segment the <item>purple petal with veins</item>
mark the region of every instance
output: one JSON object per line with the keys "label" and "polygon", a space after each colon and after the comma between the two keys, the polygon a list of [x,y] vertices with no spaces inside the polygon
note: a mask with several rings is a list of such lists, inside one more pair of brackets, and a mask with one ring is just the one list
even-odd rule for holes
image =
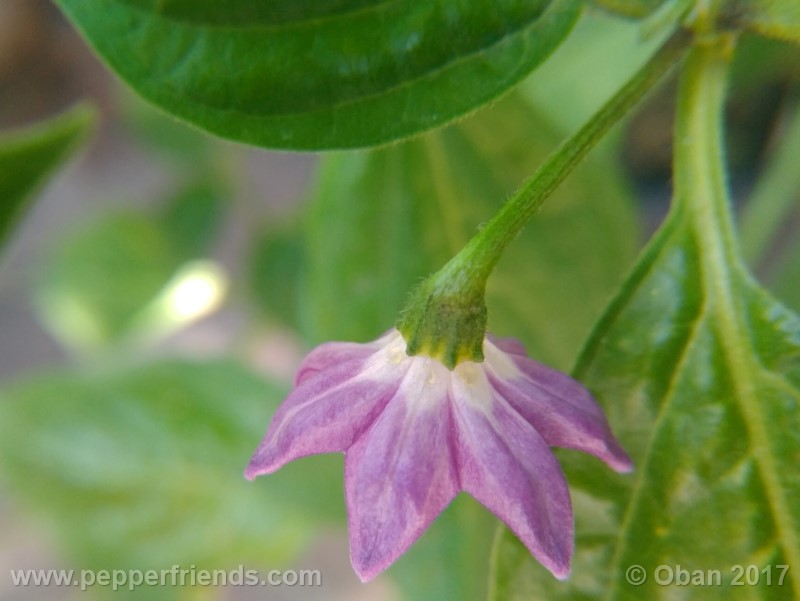
{"label": "purple petal with veins", "polygon": [[392,334],[391,331],[382,337],[372,342],[366,344],[347,342],[328,342],[315,347],[303,360],[295,377],[294,385],[298,386],[302,381],[319,372],[325,371],[338,365],[353,360],[362,360],[381,348]]}
{"label": "purple petal with veins", "polygon": [[460,476],[462,487],[507,524],[534,556],[557,577],[561,579],[567,577],[573,546],[573,525],[571,504],[567,485],[559,464],[541,436],[493,390],[483,370],[476,363],[456,366],[452,391],[459,452]]}
{"label": "purple petal with veins", "polygon": [[390,346],[373,348],[361,358],[352,358],[351,348],[344,348],[344,355],[350,359],[323,371],[307,375],[278,409],[263,440],[244,473],[248,479],[275,471],[291,460],[313,454],[346,451],[380,414],[401,383],[407,365],[393,364],[386,354],[393,352]]}
{"label": "purple petal with veins", "polygon": [[599,405],[582,385],[568,376],[525,357],[507,355],[487,342],[485,346],[486,357],[485,362],[488,379],[500,397],[504,399],[526,420],[534,427],[548,445],[575,449],[595,455],[617,472],[626,472],[632,469],[631,460],[615,439]]}
{"label": "purple petal with veins", "polygon": [[449,371],[436,360],[420,358],[413,361],[399,389],[369,431],[347,451],[345,463],[345,484],[348,512],[352,563],[357,574],[366,581],[385,569],[416,540],[459,491],[455,459],[452,447],[452,429],[448,397]]}

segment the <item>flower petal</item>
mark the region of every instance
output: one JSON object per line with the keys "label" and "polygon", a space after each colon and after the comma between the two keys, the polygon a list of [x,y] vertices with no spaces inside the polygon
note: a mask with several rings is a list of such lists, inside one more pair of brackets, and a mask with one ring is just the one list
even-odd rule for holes
{"label": "flower petal", "polygon": [[275,471],[290,461],[310,454],[344,451],[370,426],[394,395],[408,368],[408,362],[391,362],[386,355],[393,349],[383,348],[364,359],[354,359],[305,377],[278,409],[261,444],[256,451],[245,472],[248,479]]}
{"label": "flower petal", "polygon": [[356,359],[363,360],[381,348],[390,344],[402,336],[396,329],[391,329],[379,339],[364,344],[351,342],[328,342],[315,347],[303,360],[294,379],[294,385],[297,386],[310,376],[345,362]]}
{"label": "flower petal", "polygon": [[517,338],[509,337],[501,338],[488,333],[486,337],[486,342],[490,343],[504,352],[509,354],[520,355],[527,358],[527,353],[525,347]]}
{"label": "flower petal", "polygon": [[440,362],[423,357],[409,358],[411,365],[401,386],[382,414],[363,437],[359,438],[346,454],[345,467],[345,489],[348,509],[351,559],[354,569],[362,581],[367,581],[385,569],[415,541],[460,490],[452,446],[452,423],[447,395],[449,372]]}
{"label": "flower petal", "polygon": [[463,363],[456,368],[452,382],[453,413],[458,433],[459,474],[462,487],[506,523],[535,557],[560,580],[566,578],[573,549],[573,524],[571,504],[567,485],[560,467],[545,441],[514,409],[493,393],[483,368],[476,364]]}
{"label": "flower petal", "polygon": [[517,412],[534,427],[548,445],[575,449],[595,455],[617,472],[629,472],[632,468],[632,462],[615,438],[600,407],[586,388],[570,377],[526,357],[509,355],[487,343],[485,348],[486,358],[485,364],[490,383],[497,393],[509,403]]}

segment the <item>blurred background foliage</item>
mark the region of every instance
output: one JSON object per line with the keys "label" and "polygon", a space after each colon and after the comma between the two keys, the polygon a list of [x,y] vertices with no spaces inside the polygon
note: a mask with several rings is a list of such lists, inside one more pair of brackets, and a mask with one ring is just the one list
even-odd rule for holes
{"label": "blurred background foliage", "polygon": [[[369,340],[391,326],[412,285],[451,256],[561,140],[591,114],[640,64],[657,40],[642,40],[639,25],[587,10],[567,42],[515,92],[454,125],[385,148],[319,155],[308,187],[298,183],[312,164],[306,155],[270,155],[212,139],[153,110],[108,78],[48,2],[3,0],[0,11],[0,191],[9,224],[0,261],[0,318],[3,367],[0,391],[0,524],[24,520],[21,538],[0,538],[9,567],[20,567],[20,540],[52,532],[58,565],[103,568],[188,566],[211,567],[305,565],[322,550],[332,550],[331,570],[343,572],[334,589],[278,593],[290,598],[346,598],[475,599],[485,597],[485,576],[494,518],[472,501],[460,498],[396,566],[363,590],[347,572],[340,457],[309,458],[251,484],[240,475],[289,383],[302,351],[326,339]],[[490,283],[490,325],[495,334],[520,336],[534,356],[569,370],[593,324],[666,210],[669,194],[674,82],[668,81],[576,171],[510,249]],[[800,51],[797,46],[747,37],[736,55],[729,112],[728,156],[746,255],[763,283],[791,308],[800,309],[800,112]],[[86,94],[101,108],[96,137],[52,184],[41,205],[22,212],[23,201],[89,129],[89,113],[74,112],[28,133],[5,132],[56,113]],[[145,590],[150,598],[245,598],[246,591]],[[111,155],[124,163],[133,152],[123,191],[103,171]],[[19,139],[43,157],[38,172],[20,168]],[[67,185],[90,171],[96,187]],[[59,196],[72,194],[79,202],[58,210]],[[460,580],[445,577],[447,563],[459,566]]]}

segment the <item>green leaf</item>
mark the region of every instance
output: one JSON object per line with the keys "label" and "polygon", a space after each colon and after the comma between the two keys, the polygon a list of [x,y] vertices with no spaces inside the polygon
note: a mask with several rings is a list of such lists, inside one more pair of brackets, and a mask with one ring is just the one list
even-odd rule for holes
{"label": "green leaf", "polygon": [[[576,552],[571,580],[559,584],[534,562],[508,530],[499,534],[495,550],[491,599],[614,600],[655,599],[791,599],[800,597],[800,579],[790,570],[781,586],[777,584],[778,565],[800,566],[800,479],[797,466],[800,458],[800,319],[759,288],[742,268],[733,234],[722,174],[720,133],[727,46],[714,44],[693,51],[684,74],[676,136],[676,196],[670,216],[645,252],[590,338],[575,373],[605,406],[611,425],[634,460],[635,473],[618,476],[587,455],[565,452],[560,455],[571,486],[576,519]],[[660,585],[655,571],[658,566],[694,571],[720,570],[720,586]],[[761,574],[757,585],[733,587],[736,566],[756,566]],[[635,565],[644,567],[648,579],[638,587],[626,580],[626,570]],[[772,584],[760,570],[771,570]]]}
{"label": "green leaf", "polygon": [[276,3],[247,0],[221,3],[214,0],[57,0],[59,5],[109,66],[138,93],[166,111],[221,136],[262,146],[295,149],[345,148],[384,143],[441,125],[499,96],[540,64],[568,33],[580,9],[577,0],[490,0],[410,2],[308,0]]}
{"label": "green leaf", "polygon": [[753,29],[764,35],[793,42],[800,43],[800,3],[795,0],[740,0],[737,5],[741,20]]}
{"label": "green leaf", "polygon": [[24,210],[24,203],[43,181],[70,153],[87,135],[94,121],[95,113],[88,105],[81,105],[58,117],[17,132],[7,132],[0,135],[0,242],[4,241]]}
{"label": "green leaf", "polygon": [[342,520],[341,459],[330,456],[307,459],[275,475],[248,483],[242,473],[284,391],[229,361],[195,363],[173,360],[98,375],[66,373],[38,376],[4,391],[0,401],[0,473],[9,493],[22,510],[36,514],[55,528],[62,546],[79,567],[162,568],[177,564],[223,569],[242,563],[273,568],[295,556],[321,524]]}
{"label": "green leaf", "polygon": [[120,120],[136,141],[145,146],[149,152],[153,151],[157,153],[159,159],[170,161],[170,167],[189,168],[195,173],[214,169],[219,162],[218,140],[205,132],[178,120],[173,116],[155,108],[127,89],[120,86],[115,91]]}
{"label": "green leaf", "polygon": [[[305,322],[312,341],[331,339],[370,340],[394,324],[411,288],[423,277],[441,267],[553,149],[560,138],[527,102],[514,95],[460,124],[399,145],[368,152],[337,154],[324,159],[309,216],[307,236],[308,274],[303,298]],[[513,245],[490,280],[489,323],[493,332],[521,337],[544,360],[566,367],[636,250],[636,228],[626,194],[618,180],[614,166],[596,157],[577,171]]]}

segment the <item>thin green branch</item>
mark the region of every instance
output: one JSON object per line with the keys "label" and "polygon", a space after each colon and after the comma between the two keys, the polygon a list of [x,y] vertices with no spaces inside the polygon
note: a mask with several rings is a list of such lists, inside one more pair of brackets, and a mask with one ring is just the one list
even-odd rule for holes
{"label": "thin green branch", "polygon": [[509,243],[513,240],[556,188],[618,121],[629,112],[683,55],[690,39],[690,34],[682,29],[672,36],[648,62],[575,134],[560,145],[530,179],[526,181],[501,209],[450,263],[464,269],[475,271],[475,277],[484,283]]}

